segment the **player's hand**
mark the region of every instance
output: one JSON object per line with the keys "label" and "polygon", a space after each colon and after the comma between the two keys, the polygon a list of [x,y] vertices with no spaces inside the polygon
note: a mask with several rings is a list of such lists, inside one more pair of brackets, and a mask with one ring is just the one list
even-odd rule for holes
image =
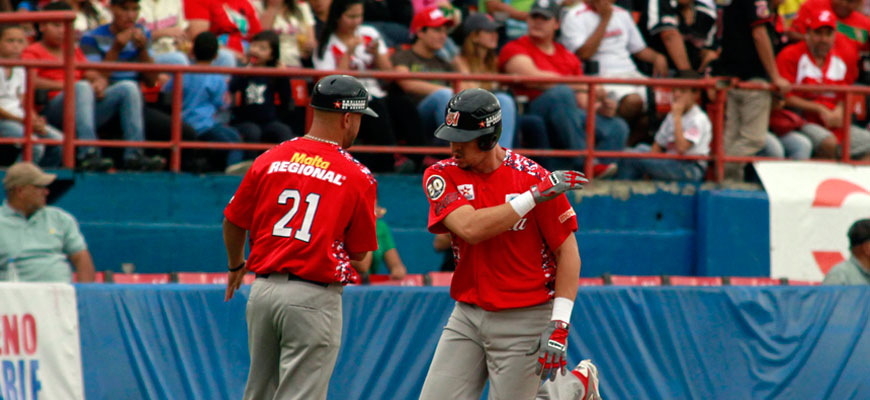
{"label": "player's hand", "polygon": [[552,320],[545,331],[541,335],[537,347],[527,354],[528,356],[537,352],[539,355],[537,373],[543,381],[547,379],[554,381],[560,369],[563,376],[567,373],[566,362],[567,341],[569,326],[567,322],[556,320]]}
{"label": "player's hand", "polygon": [[225,297],[225,302],[229,301],[233,296],[235,291],[239,289],[244,279],[245,274],[249,271],[244,267],[236,271],[229,271],[228,274],[227,287]]}
{"label": "player's hand", "polygon": [[589,182],[583,173],[576,171],[558,170],[550,173],[544,180],[537,184],[532,186],[530,190],[536,203],[538,204],[556,197],[561,194],[569,190],[579,190],[583,188],[583,185]]}

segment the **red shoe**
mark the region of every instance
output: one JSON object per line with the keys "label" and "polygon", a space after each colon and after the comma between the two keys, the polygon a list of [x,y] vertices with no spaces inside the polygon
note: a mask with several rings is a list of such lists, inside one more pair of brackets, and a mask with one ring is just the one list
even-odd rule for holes
{"label": "red shoe", "polygon": [[617,164],[613,163],[607,164],[595,164],[593,167],[593,178],[598,179],[606,179],[611,177],[615,175],[618,169]]}

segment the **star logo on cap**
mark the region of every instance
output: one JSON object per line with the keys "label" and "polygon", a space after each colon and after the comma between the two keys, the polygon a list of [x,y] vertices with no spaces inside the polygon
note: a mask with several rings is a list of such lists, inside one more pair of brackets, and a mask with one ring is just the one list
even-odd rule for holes
{"label": "star logo on cap", "polygon": [[826,10],[823,10],[820,14],[818,20],[824,22],[828,22],[831,20],[831,16],[832,17],[830,12]]}
{"label": "star logo on cap", "polygon": [[484,121],[480,121],[479,123],[479,127],[482,128],[486,127],[485,126],[485,122]]}
{"label": "star logo on cap", "polygon": [[340,101],[336,101],[332,104],[334,104],[334,108],[341,108],[341,103]]}

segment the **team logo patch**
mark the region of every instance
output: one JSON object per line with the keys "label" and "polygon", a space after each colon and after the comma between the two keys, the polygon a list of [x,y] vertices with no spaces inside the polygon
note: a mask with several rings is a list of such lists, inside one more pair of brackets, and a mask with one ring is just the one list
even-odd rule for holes
{"label": "team logo patch", "polygon": [[443,178],[438,175],[432,175],[427,179],[426,184],[426,188],[427,196],[432,200],[436,200],[441,197],[444,193],[445,189],[445,182]]}
{"label": "team logo patch", "polygon": [[559,217],[559,221],[560,223],[564,223],[566,221],[570,218],[574,217],[576,214],[572,207],[568,209],[568,210],[562,213]]}
{"label": "team logo patch", "polygon": [[445,123],[446,125],[455,127],[458,126],[459,116],[459,111],[451,111],[453,112],[448,112],[445,119]]}
{"label": "team logo patch", "polygon": [[475,196],[474,189],[472,184],[461,184],[463,185],[458,185],[457,188],[458,189],[460,194],[464,196],[467,200],[474,200]]}

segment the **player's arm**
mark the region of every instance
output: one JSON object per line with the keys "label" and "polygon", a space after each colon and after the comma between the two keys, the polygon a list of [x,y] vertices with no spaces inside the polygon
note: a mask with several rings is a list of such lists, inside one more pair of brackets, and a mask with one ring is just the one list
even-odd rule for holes
{"label": "player's arm", "polygon": [[[244,276],[247,270],[244,266],[244,251],[246,235],[246,230],[238,226],[224,218],[223,223],[223,236],[228,258],[228,268],[230,269],[228,279],[228,283],[225,296],[225,301],[229,301],[233,296],[234,292],[240,287]],[[236,270],[231,270],[235,268],[239,268]]]}
{"label": "player's arm", "polygon": [[[570,300],[573,304],[579,284],[579,277],[581,266],[581,260],[579,254],[578,245],[574,234],[570,234],[560,246],[555,250],[556,262],[557,263],[555,285],[555,297]],[[554,306],[553,319],[558,319],[565,318],[564,322],[570,322],[570,314],[571,308],[568,309],[567,315],[556,315],[556,310]]]}

